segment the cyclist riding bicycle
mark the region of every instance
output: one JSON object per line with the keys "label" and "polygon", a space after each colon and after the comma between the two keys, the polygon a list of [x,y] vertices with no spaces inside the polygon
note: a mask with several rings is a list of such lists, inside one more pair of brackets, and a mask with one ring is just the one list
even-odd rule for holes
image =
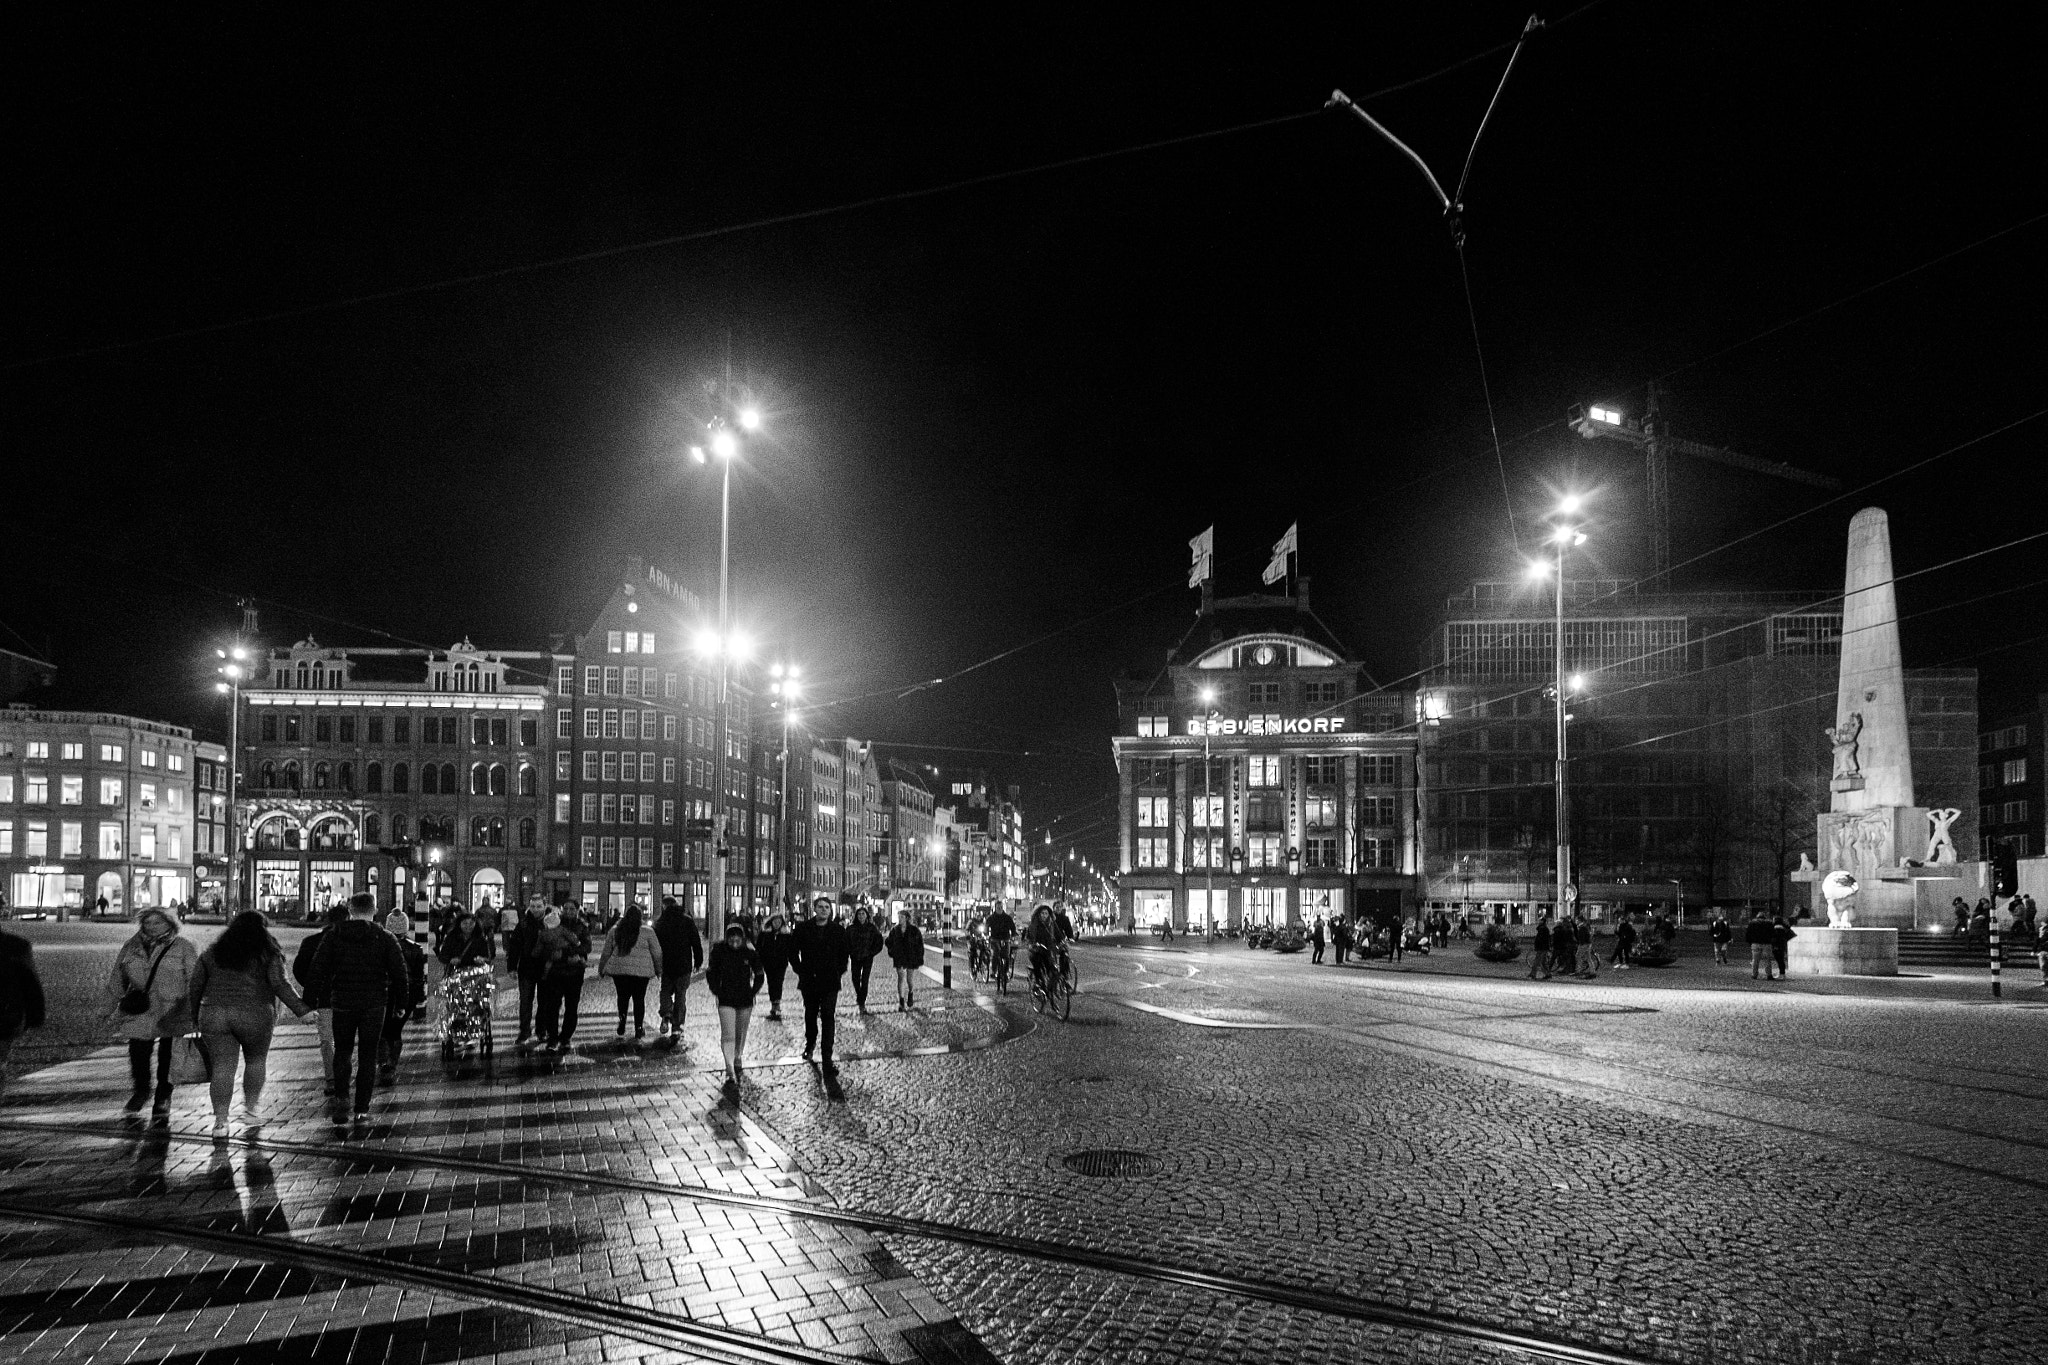
{"label": "cyclist riding bicycle", "polygon": [[1033,981],[1045,984],[1056,953],[1071,935],[1070,925],[1063,925],[1064,916],[1056,916],[1052,906],[1042,903],[1035,908],[1024,936],[1030,948],[1030,962]]}
{"label": "cyclist riding bicycle", "polygon": [[999,901],[985,919],[984,927],[988,937],[992,943],[1001,943],[1015,937],[1017,933],[1017,926],[1015,921]]}

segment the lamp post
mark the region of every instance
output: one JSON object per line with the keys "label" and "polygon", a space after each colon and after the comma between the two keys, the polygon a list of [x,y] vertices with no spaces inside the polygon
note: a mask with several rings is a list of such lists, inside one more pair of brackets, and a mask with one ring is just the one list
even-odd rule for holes
{"label": "lamp post", "polygon": [[1555,909],[1561,918],[1567,911],[1572,883],[1568,815],[1568,695],[1577,679],[1568,679],[1565,670],[1564,631],[1564,604],[1567,551],[1585,542],[1587,536],[1567,519],[1577,515],[1583,500],[1574,493],[1563,497],[1556,511],[1557,522],[1550,538],[1557,554],[1554,568],[1543,560],[1530,564],[1530,575],[1536,579],[1554,573],[1554,682],[1551,690],[1555,704],[1555,744],[1554,799],[1556,864],[1555,869]]}
{"label": "lamp post", "polygon": [[1213,803],[1213,773],[1211,763],[1211,740],[1217,716],[1215,705],[1217,695],[1215,687],[1203,687],[1199,696],[1207,711],[1203,728],[1203,745],[1204,765],[1203,837],[1205,881],[1205,935],[1213,942],[1217,932],[1213,894],[1213,876],[1216,857],[1215,814]]}
{"label": "lamp post", "polygon": [[[711,902],[706,911],[706,930],[715,941],[722,936],[725,910],[727,820],[725,782],[729,724],[729,671],[734,639],[730,621],[729,569],[730,483],[731,469],[740,452],[740,437],[721,417],[713,420],[706,445],[721,462],[720,562],[717,628],[718,666],[714,760],[712,777],[714,794],[712,882]],[[759,411],[750,406],[737,409],[735,416],[738,427],[751,433],[762,425]],[[697,464],[707,463],[706,446],[692,446],[689,451]],[[730,405],[731,391],[729,376],[725,395]]]}
{"label": "lamp post", "polygon": [[778,799],[776,908],[781,909],[787,901],[789,889],[788,804],[790,750],[789,740],[793,709],[802,689],[797,666],[777,663],[771,669],[770,690],[782,712],[782,737]]}
{"label": "lamp post", "polygon": [[225,680],[216,684],[216,690],[230,697],[230,738],[228,772],[227,820],[228,867],[226,917],[231,919],[240,908],[239,889],[240,846],[237,816],[237,778],[239,763],[239,693],[241,682],[248,672],[243,663],[247,658],[247,649],[238,643],[228,648],[215,650],[221,662],[216,671]]}

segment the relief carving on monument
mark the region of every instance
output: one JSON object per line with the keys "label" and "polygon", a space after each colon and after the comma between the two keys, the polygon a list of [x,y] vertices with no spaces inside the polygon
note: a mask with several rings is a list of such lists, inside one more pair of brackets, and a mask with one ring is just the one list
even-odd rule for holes
{"label": "relief carving on monument", "polygon": [[1831,785],[1836,790],[1857,790],[1863,786],[1858,751],[1858,739],[1863,727],[1863,718],[1860,712],[1851,712],[1841,724],[1822,730],[1833,747],[1834,768]]}

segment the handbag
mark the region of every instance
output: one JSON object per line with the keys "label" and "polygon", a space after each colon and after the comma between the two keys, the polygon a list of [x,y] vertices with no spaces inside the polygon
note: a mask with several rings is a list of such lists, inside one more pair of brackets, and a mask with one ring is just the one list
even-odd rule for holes
{"label": "handbag", "polygon": [[122,995],[119,1004],[120,1013],[132,1016],[147,1013],[151,1006],[151,993],[157,970],[172,944],[166,943],[152,963],[145,985],[141,988],[131,988]]}
{"label": "handbag", "polygon": [[208,1083],[211,1078],[211,1062],[200,1036],[196,1034],[179,1035],[172,1040],[172,1056],[169,1079],[173,1085],[194,1085]]}

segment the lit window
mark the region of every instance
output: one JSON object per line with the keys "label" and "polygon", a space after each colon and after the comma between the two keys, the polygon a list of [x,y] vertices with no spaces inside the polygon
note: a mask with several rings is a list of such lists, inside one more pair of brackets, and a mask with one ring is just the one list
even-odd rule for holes
{"label": "lit window", "polygon": [[62,822],[60,829],[60,857],[81,858],[83,850],[82,822]]}
{"label": "lit window", "polygon": [[631,654],[639,652],[639,632],[624,632],[623,641],[623,652]]}
{"label": "lit window", "polygon": [[153,860],[156,856],[157,830],[156,825],[142,825],[138,831],[138,841],[137,858]]}
{"label": "lit window", "polygon": [[85,748],[83,742],[64,742],[61,746],[61,758],[65,761],[83,761]]}
{"label": "lit window", "polygon": [[176,812],[184,810],[183,788],[176,785],[168,785],[164,791],[166,809]]}
{"label": "lit window", "polygon": [[561,824],[566,824],[570,822],[571,798],[568,793],[556,793],[553,798],[554,806],[554,823]]}
{"label": "lit window", "polygon": [[1199,828],[1216,828],[1222,826],[1224,797],[1220,795],[1198,796],[1192,800],[1192,824]]}
{"label": "lit window", "polygon": [[1138,720],[1138,736],[1143,737],[1163,737],[1169,734],[1169,718],[1162,716],[1140,716]]}
{"label": "lit window", "polygon": [[40,820],[28,820],[26,826],[25,855],[31,859],[48,858],[48,843],[47,822]]}
{"label": "lit window", "polygon": [[82,805],[84,797],[83,779],[82,775],[63,775],[60,780],[60,803],[64,805]]}
{"label": "lit window", "polygon": [[2002,766],[2002,775],[2004,783],[2009,784],[2024,783],[2027,779],[2027,760],[2022,758],[2005,761]]}
{"label": "lit window", "polygon": [[1281,758],[1277,755],[1251,755],[1248,760],[1248,784],[1255,788],[1272,788],[1280,785]]}
{"label": "lit window", "polygon": [[591,866],[595,864],[596,858],[597,839],[592,836],[582,836],[579,841],[579,864],[583,866]]}
{"label": "lit window", "polygon": [[622,653],[622,631],[608,631],[606,638],[606,653]]}
{"label": "lit window", "polygon": [[12,804],[15,799],[15,778],[13,774],[0,774],[0,804]]}
{"label": "lit window", "polygon": [[99,758],[102,763],[119,763],[123,761],[123,746],[114,744],[100,744],[99,749]]}
{"label": "lit window", "polygon": [[1137,825],[1142,828],[1163,828],[1169,824],[1169,798],[1165,796],[1141,796],[1137,798]]}
{"label": "lit window", "polygon": [[652,632],[643,632],[641,638],[641,653],[650,655],[656,653],[656,635]]}
{"label": "lit window", "polygon": [[49,745],[47,741],[30,740],[26,742],[25,758],[46,760],[50,757]]}
{"label": "lit window", "polygon": [[12,821],[0,823],[0,856],[11,856],[14,852],[14,827]]}
{"label": "lit window", "polygon": [[104,860],[117,860],[123,857],[122,827],[119,823],[108,822],[99,824],[98,837],[98,856]]}
{"label": "lit window", "polygon": [[664,799],[661,803],[661,823],[665,825],[671,825],[675,823],[675,816],[676,802],[671,799]]}
{"label": "lit window", "polygon": [[1146,836],[1135,841],[1136,867],[1147,869],[1170,868],[1169,839],[1164,836]]}
{"label": "lit window", "polygon": [[[172,752],[166,755],[165,764],[168,771],[175,772],[185,772],[185,757],[182,753]],[[372,722],[372,729],[381,731],[381,722]],[[381,732],[375,737],[381,738]]]}
{"label": "lit window", "polygon": [[105,806],[118,806],[122,798],[122,783],[121,779],[103,778],[100,784],[100,805]]}

